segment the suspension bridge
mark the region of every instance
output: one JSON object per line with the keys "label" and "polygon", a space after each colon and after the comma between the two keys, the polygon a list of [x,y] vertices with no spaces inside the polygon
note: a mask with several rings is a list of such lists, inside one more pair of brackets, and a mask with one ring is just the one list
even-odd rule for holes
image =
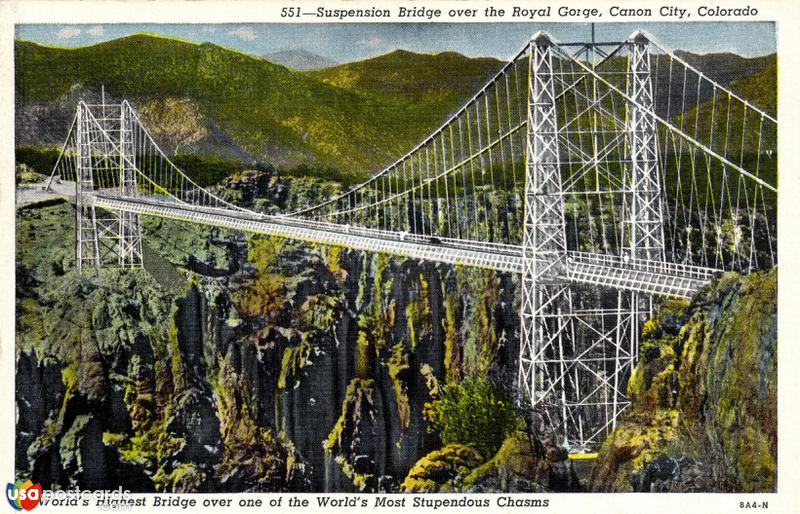
{"label": "suspension bridge", "polygon": [[521,275],[518,388],[573,451],[594,448],[628,404],[624,389],[637,358],[641,325],[651,312],[654,297],[689,297],[721,271],[747,272],[776,265],[777,153],[777,118],[718,83],[642,30],[622,42],[560,43],[540,31],[467,102],[417,146],[366,181],[320,203],[291,212],[268,214],[243,208],[227,200],[224,189],[200,187],[163,153],[130,104],[80,104],[52,176],[74,183],[76,208],[76,262],[79,270],[110,265],[134,267],[142,265],[141,216],[153,216],[458,265],[479,267]]}

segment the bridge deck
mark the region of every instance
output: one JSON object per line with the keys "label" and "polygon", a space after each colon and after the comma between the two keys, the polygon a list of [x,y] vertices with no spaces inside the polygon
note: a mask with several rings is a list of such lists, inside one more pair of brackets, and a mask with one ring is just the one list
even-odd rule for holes
{"label": "bridge deck", "polygon": [[[225,209],[203,208],[183,204],[97,195],[93,195],[96,207],[129,212],[221,227],[361,250],[388,253],[394,255],[520,274],[523,268],[522,250],[520,246],[468,241],[444,240],[417,235],[383,231],[274,215],[254,215]],[[639,260],[630,262],[619,257],[581,252],[569,252],[565,279],[574,282],[669,296],[690,297],[714,276],[715,270],[693,266]]]}

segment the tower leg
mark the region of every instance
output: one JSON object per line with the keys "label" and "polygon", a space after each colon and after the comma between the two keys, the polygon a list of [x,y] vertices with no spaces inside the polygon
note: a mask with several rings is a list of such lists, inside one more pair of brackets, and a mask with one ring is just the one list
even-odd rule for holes
{"label": "tower leg", "polygon": [[627,104],[627,125],[630,159],[630,171],[627,220],[629,227],[629,240],[625,252],[630,259],[642,259],[654,262],[665,262],[662,203],[655,120],[652,114],[654,108],[649,43],[644,34],[638,31],[630,39],[630,51],[628,77],[629,96],[635,101]]}
{"label": "tower leg", "polygon": [[572,297],[570,286],[563,281],[566,264],[566,243],[564,205],[557,133],[557,116],[554,87],[552,44],[548,37],[538,33],[531,41],[529,64],[528,133],[526,155],[525,214],[523,241],[523,265],[520,315],[521,327],[518,386],[534,407],[540,409],[547,423],[563,437],[569,439],[575,423],[575,413],[571,411],[572,400],[580,383],[569,383],[573,367],[566,356],[574,346],[574,333],[572,325]]}
{"label": "tower leg", "polygon": [[[135,162],[136,158],[133,139],[133,120],[129,105],[126,100],[120,107],[120,137],[119,146],[120,192],[123,197],[135,197],[137,193]],[[119,233],[118,248],[119,266],[124,267],[140,267],[142,263],[142,239],[140,218],[139,213],[119,212]]]}
{"label": "tower leg", "polygon": [[[630,232],[627,246],[624,250],[628,259],[663,263],[666,259],[663,226],[663,211],[661,179],[659,169],[656,124],[653,114],[654,104],[649,41],[643,32],[638,31],[629,38],[630,51],[628,71],[628,94],[634,101],[627,104],[627,127],[631,166],[630,170],[628,212],[626,216]],[[631,314],[635,327],[632,327],[631,340],[635,352],[633,357],[638,359],[638,344],[639,328],[651,310],[652,298],[645,295],[633,293],[630,302]]]}
{"label": "tower leg", "polygon": [[101,263],[96,213],[92,199],[92,194],[94,189],[93,170],[93,155],[91,137],[91,130],[92,126],[87,106],[81,101],[78,106],[77,119],[77,150],[76,203],[76,267],[80,273],[87,267],[99,268]]}
{"label": "tower leg", "polygon": [[[628,67],[628,94],[635,101],[627,103],[627,125],[630,166],[625,182],[628,189],[624,201],[623,225],[625,246],[621,249],[623,255],[628,261],[645,260],[651,263],[665,262],[665,249],[663,227],[663,210],[661,180],[659,169],[656,124],[653,114],[654,105],[649,42],[643,32],[636,32],[629,39],[630,52]],[[629,323],[626,330],[622,330],[617,338],[618,348],[628,348],[629,358],[628,363],[618,363],[625,372],[622,377],[627,378],[638,358],[640,330],[643,323],[652,312],[652,296],[631,292],[618,296],[618,307],[621,317],[626,310]]]}

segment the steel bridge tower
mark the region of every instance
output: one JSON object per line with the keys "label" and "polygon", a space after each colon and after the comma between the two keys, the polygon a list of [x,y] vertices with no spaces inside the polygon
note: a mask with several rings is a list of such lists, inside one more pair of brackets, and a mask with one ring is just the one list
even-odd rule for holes
{"label": "steel bridge tower", "polygon": [[[539,32],[531,38],[528,62],[528,99],[524,230],[522,247],[523,263],[520,313],[521,327],[518,387],[570,449],[585,450],[598,443],[598,436],[615,426],[617,418],[627,404],[623,391],[638,354],[639,327],[649,299],[635,292],[618,294],[617,309],[609,311],[617,326],[587,338],[587,333],[575,333],[580,316],[573,303],[573,286],[563,278],[568,264],[564,195],[557,114],[556,78],[554,74],[554,44],[546,34]],[[629,38],[628,94],[633,100],[626,109],[627,155],[630,163],[624,178],[623,215],[625,245],[621,255],[626,260],[665,261],[660,177],[659,173],[655,121],[653,117],[653,89],[647,39],[639,32]],[[604,360],[602,368],[595,363]]]}
{"label": "steel bridge tower", "polygon": [[[624,181],[628,189],[623,198],[624,206],[622,229],[626,244],[623,248],[623,257],[631,262],[642,260],[653,262],[666,262],[665,252],[661,177],[658,168],[658,145],[654,115],[653,83],[648,39],[642,31],[636,31],[628,40],[629,48],[627,94],[633,101],[626,104],[626,124],[630,163],[629,174]],[[618,294],[618,306],[621,317],[627,306],[630,321],[629,330],[630,354],[634,360],[638,358],[640,328],[648,315],[652,315],[652,296],[630,291],[628,295]]]}
{"label": "steel bridge tower", "polygon": [[[142,239],[139,213],[103,211],[105,218],[98,218],[93,195],[97,191],[95,181],[100,174],[112,177],[112,183],[122,196],[133,197],[137,195],[134,130],[131,108],[127,102],[117,105],[108,105],[103,101],[101,105],[90,106],[83,102],[79,103],[76,116],[76,161],[77,165],[76,196],[76,262],[79,272],[85,267],[99,268],[105,263],[113,263],[123,267],[140,267],[142,263]],[[94,112],[90,107],[95,107],[98,112]]]}
{"label": "steel bridge tower", "polygon": [[[518,380],[520,387],[534,405],[543,404],[549,423],[557,429],[566,429],[567,411],[566,362],[563,358],[566,344],[570,345],[574,340],[571,322],[572,296],[569,284],[560,279],[567,264],[566,230],[559,149],[555,89],[554,83],[552,41],[541,31],[531,39],[528,63],[528,94],[524,230],[523,235],[523,264],[521,298],[520,327],[521,336]],[[552,412],[551,406],[561,405],[560,412]],[[554,389],[559,389],[560,396],[553,398]]]}
{"label": "steel bridge tower", "polygon": [[94,189],[94,178],[92,157],[94,153],[94,145],[90,136],[91,128],[90,112],[86,104],[80,102],[77,109],[76,144],[77,159],[76,200],[76,264],[79,272],[86,266],[100,267],[100,253],[96,214],[91,194]]}

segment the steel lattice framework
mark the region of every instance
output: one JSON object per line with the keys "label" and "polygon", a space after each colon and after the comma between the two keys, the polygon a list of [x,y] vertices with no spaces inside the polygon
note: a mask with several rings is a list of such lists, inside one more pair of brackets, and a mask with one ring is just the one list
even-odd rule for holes
{"label": "steel lattice framework", "polygon": [[567,253],[564,200],[559,152],[553,65],[552,43],[547,35],[539,33],[532,38],[528,70],[529,83],[527,156],[526,163],[524,232],[522,245],[523,261],[520,320],[521,330],[518,384],[533,403],[547,406],[545,413],[549,416],[551,424],[560,428],[562,432],[569,429],[575,384],[569,384],[569,372],[575,368],[570,358],[576,354],[564,347],[574,342],[572,293],[570,284],[561,278],[567,268]]}
{"label": "steel lattice framework", "polygon": [[77,267],[84,270],[110,264],[131,267],[142,266],[142,215],[166,218],[521,275],[518,389],[574,452],[595,447],[628,404],[624,389],[638,355],[640,326],[651,310],[654,296],[689,297],[721,270],[747,271],[776,265],[777,153],[777,120],[695,68],[650,35],[638,30],[624,42],[560,43],[540,31],[467,102],[415,148],[362,183],[324,201],[281,214],[254,212],[231,203],[224,189],[200,187],[164,154],[129,103],[91,105],[81,102],[51,178],[75,182]]}

